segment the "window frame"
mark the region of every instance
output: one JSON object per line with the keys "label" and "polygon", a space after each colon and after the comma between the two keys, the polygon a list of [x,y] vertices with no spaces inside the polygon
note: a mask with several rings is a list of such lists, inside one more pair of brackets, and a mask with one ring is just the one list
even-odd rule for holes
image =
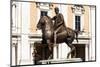
{"label": "window frame", "polygon": [[[75,15],[75,30],[81,31],[81,17],[80,15]],[[78,20],[78,16],[80,19],[80,20]],[[77,25],[79,22],[79,26]],[[79,29],[78,30],[78,28],[79,28]]]}
{"label": "window frame", "polygon": [[40,17],[43,16],[42,14],[43,11],[45,14],[44,16],[47,16],[48,12],[49,11],[41,10],[40,13]]}

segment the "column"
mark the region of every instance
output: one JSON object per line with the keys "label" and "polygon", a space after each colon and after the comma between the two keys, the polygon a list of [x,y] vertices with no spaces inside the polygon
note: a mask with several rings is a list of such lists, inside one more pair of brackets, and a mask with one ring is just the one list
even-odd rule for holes
{"label": "column", "polygon": [[21,60],[21,64],[30,64],[30,52],[29,54],[30,49],[30,45],[28,39],[29,41],[28,35],[29,37],[28,32],[29,34],[29,30],[30,16],[30,3],[23,2],[22,5],[22,34],[21,32],[22,37],[21,35],[22,41],[22,45],[21,43],[22,47],[21,51],[22,55]]}
{"label": "column", "polygon": [[89,47],[89,60],[91,61],[92,60],[96,60],[95,50],[96,46],[95,39],[95,22],[96,24],[95,20],[96,22],[95,16],[96,18],[95,14],[96,16],[95,11],[95,6],[90,6],[90,16],[91,28],[91,42],[90,40],[91,43]]}

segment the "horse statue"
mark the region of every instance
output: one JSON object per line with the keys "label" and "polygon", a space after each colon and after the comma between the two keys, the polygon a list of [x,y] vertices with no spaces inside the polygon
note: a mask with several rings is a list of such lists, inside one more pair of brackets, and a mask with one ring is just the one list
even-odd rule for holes
{"label": "horse statue", "polygon": [[72,28],[65,27],[65,25],[62,25],[58,28],[60,28],[58,32],[57,34],[56,32],[56,39],[54,33],[54,29],[53,22],[49,16],[42,16],[39,20],[39,21],[37,25],[37,29],[41,29],[42,31],[42,42],[43,44],[47,44],[49,48],[49,50],[51,50],[51,46],[53,46],[55,42],[55,38],[56,40],[56,44],[62,43],[65,42],[71,49],[72,50],[68,53],[67,57],[68,59],[70,55],[73,51],[73,56],[71,57],[75,58],[76,56],[76,49],[74,45],[72,43],[74,40],[75,38],[78,43],[78,32],[74,30],[70,29]]}

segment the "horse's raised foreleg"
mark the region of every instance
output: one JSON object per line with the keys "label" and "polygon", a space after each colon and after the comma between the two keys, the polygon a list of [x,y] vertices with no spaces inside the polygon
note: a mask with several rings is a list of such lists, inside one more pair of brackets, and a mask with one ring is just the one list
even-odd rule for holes
{"label": "horse's raised foreleg", "polygon": [[68,45],[71,49],[72,50],[68,53],[67,58],[69,58],[69,57],[73,51],[74,53],[73,57],[75,58],[76,56],[76,49],[74,45],[68,44]]}

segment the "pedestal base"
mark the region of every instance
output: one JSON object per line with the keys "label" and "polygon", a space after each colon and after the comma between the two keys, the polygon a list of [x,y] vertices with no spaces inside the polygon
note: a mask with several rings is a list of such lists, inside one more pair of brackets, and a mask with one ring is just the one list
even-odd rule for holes
{"label": "pedestal base", "polygon": [[41,60],[38,62],[42,62],[40,63],[44,64],[51,63],[49,64],[57,63],[61,63],[74,62],[82,62],[82,59],[80,58],[73,58],[69,59],[55,59],[45,60]]}

